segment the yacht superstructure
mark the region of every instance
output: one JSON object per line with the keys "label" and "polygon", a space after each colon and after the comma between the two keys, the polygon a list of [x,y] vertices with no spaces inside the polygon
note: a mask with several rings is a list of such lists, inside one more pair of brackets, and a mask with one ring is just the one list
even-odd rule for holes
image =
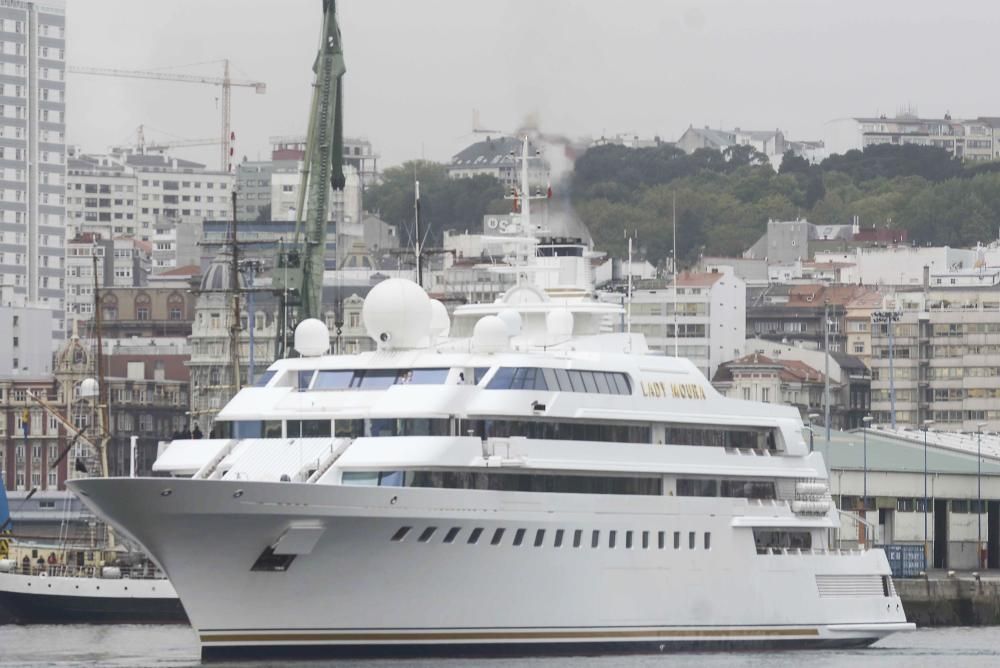
{"label": "yacht superstructure", "polygon": [[169,575],[201,640],[203,655],[322,653],[346,655],[490,654],[661,651],[711,647],[864,646],[894,631],[909,630],[883,551],[828,549],[827,531],[838,525],[822,456],[809,450],[799,415],[794,408],[723,398],[687,360],[647,354],[642,336],[603,331],[616,306],[581,299],[559,303],[527,285],[514,288],[501,303],[459,308],[453,320],[414,283],[392,278],[373,288],[364,306],[364,321],[379,350],[358,355],[328,356],[329,334],[319,321],[304,321],[295,332],[300,357],[274,362],[258,387],[244,389],[221,411],[214,439],[173,442],[155,463],[160,478],[83,480],[70,483],[88,505],[142,545]]}

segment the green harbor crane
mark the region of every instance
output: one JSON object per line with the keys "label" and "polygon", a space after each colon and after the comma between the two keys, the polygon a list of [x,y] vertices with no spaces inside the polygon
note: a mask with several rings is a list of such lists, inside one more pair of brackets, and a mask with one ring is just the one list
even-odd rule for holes
{"label": "green harbor crane", "polygon": [[[305,151],[300,172],[294,239],[290,245],[281,244],[273,271],[273,285],[280,302],[277,357],[285,357],[289,351],[288,338],[297,323],[309,318],[322,318],[322,294],[327,228],[331,189],[343,190],[345,183],[343,164],[342,102],[343,96],[342,79],[345,69],[341,39],[334,0],[323,0],[323,28],[321,42],[313,68],[314,80]],[[337,312],[336,321],[339,329],[341,315]]]}

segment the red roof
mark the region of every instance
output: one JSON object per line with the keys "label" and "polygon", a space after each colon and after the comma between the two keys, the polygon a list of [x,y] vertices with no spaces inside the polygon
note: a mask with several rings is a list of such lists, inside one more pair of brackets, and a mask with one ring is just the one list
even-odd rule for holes
{"label": "red roof", "polygon": [[714,283],[723,278],[725,274],[718,272],[695,272],[685,271],[677,275],[677,285],[680,287],[702,287],[714,285]]}
{"label": "red roof", "polygon": [[789,381],[823,383],[825,379],[823,374],[800,360],[782,359],[774,359],[758,353],[754,353],[724,364],[731,369],[735,367],[762,367],[766,366],[777,367],[779,378],[784,381]]}

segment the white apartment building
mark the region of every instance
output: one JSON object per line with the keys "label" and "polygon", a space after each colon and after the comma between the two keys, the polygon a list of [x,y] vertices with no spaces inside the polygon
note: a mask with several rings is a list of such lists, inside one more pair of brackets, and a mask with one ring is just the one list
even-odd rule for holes
{"label": "white apartment building", "polygon": [[45,376],[52,372],[52,355],[53,345],[52,310],[43,307],[1,305],[0,310],[0,377],[22,376],[33,377]]}
{"label": "white apartment building", "polygon": [[953,119],[948,113],[942,118],[919,118],[910,113],[902,113],[891,118],[884,115],[877,117],[854,117],[831,120],[825,124],[824,141],[830,153],[843,154],[850,150],[862,150],[868,146],[882,144],[902,145],[910,144],[943,148],[957,158],[964,160],[991,160],[1000,157],[1000,143],[995,135],[995,129],[1000,119],[985,117],[969,120]]}
{"label": "white apartment building", "polygon": [[157,224],[163,220],[200,222],[206,219],[226,219],[231,217],[233,176],[224,172],[207,170],[204,165],[163,155],[122,152],[106,155],[75,154],[71,161],[66,191],[72,227],[80,231],[96,231],[107,237],[126,235],[147,241],[153,237]]}
{"label": "white apartment building", "polygon": [[41,306],[52,311],[53,336],[61,339],[63,330],[64,286],[63,282],[64,200],[66,160],[65,139],[65,3],[58,0],[42,3],[25,0],[0,0],[0,164],[0,287],[8,286],[20,303]]}
{"label": "white apartment building", "polygon": [[[671,355],[675,354],[688,358],[702,370],[708,378],[712,378],[719,364],[742,355],[746,334],[746,282],[730,272],[715,272],[685,272],[678,275],[676,293],[672,280],[640,283],[633,291],[630,309],[632,331],[644,334],[650,348]],[[604,300],[621,302],[623,298],[620,293],[601,295]]]}
{"label": "white apartment building", "polygon": [[903,245],[883,247],[858,247],[848,252],[835,252],[819,251],[815,253],[815,265],[843,264],[852,266],[849,278],[843,282],[861,283],[865,285],[914,286],[922,285],[924,276],[924,266],[933,274],[948,274],[970,270],[982,261],[981,252],[975,249],[959,249],[947,247],[923,247]]}
{"label": "white apartment building", "polygon": [[[345,186],[342,191],[330,190],[329,196],[330,208],[328,220],[339,225],[358,225],[362,220],[362,185],[360,175],[356,168],[350,165],[344,165]],[[300,176],[297,166],[294,170],[273,172],[271,176],[271,220],[294,220],[298,203],[298,196]]]}

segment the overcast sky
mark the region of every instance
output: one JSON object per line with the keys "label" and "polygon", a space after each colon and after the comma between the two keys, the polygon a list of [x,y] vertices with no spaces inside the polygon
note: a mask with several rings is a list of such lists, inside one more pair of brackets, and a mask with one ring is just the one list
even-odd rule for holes
{"label": "overcast sky", "polygon": [[[345,133],[370,138],[385,166],[418,157],[444,160],[472,140],[472,108],[479,108],[483,126],[508,131],[533,114],[546,131],[595,137],[623,132],[675,140],[689,124],[762,129],[781,128],[793,139],[819,139],[824,121],[843,116],[893,112],[910,103],[923,115],[1000,115],[995,77],[1000,3],[959,1],[781,0],[597,1],[579,0],[340,0],[338,4],[347,66]],[[230,57],[235,77],[267,82],[265,96],[244,88],[233,89],[233,120],[238,156],[268,158],[268,136],[305,133],[312,65],[321,23],[321,0],[67,0],[67,60],[70,65],[134,69],[173,68],[179,72],[221,75],[221,64],[176,67]],[[217,137],[220,126],[218,87],[72,74],[68,75],[67,140],[91,152],[134,139],[136,126],[145,125],[148,139]],[[217,148],[177,150],[178,155],[217,164]]]}

